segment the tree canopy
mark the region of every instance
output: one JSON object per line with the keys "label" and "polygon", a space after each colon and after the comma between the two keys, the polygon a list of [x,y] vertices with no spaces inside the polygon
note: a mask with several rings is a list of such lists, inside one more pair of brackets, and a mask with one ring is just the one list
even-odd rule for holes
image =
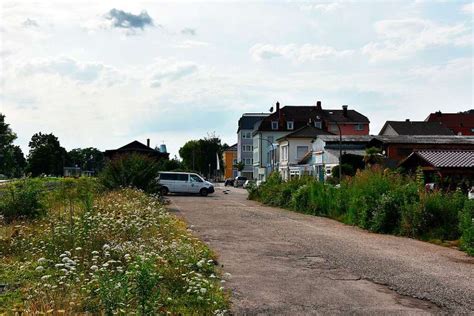
{"label": "tree canopy", "polygon": [[196,140],[191,140],[185,143],[183,147],[180,148],[179,153],[182,159],[185,168],[198,172],[205,175],[209,175],[210,170],[212,176],[217,168],[216,152],[219,158],[221,169],[223,168],[222,154],[226,144],[222,144],[221,139],[217,136],[212,134],[202,139]]}
{"label": "tree canopy", "polygon": [[68,165],[80,167],[83,170],[93,171],[98,172],[102,170],[104,166],[105,162],[104,155],[99,149],[92,147],[86,148],[75,148],[68,152]]}
{"label": "tree canopy", "polygon": [[42,134],[41,132],[33,135],[29,143],[30,151],[28,157],[28,164],[27,171],[31,172],[32,176],[37,176],[42,174],[59,176],[63,174],[63,169],[65,165],[67,157],[67,151],[61,146],[57,137],[52,134]]}
{"label": "tree canopy", "polygon": [[22,151],[20,147],[13,144],[14,141],[17,137],[10,127],[5,121],[5,115],[0,113],[0,173],[8,177],[19,177],[23,175],[26,162]]}

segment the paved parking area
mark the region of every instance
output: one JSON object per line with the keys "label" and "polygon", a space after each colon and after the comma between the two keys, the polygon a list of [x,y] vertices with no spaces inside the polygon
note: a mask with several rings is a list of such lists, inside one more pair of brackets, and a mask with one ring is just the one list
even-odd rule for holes
{"label": "paved parking area", "polygon": [[457,313],[474,314],[474,259],[459,251],[407,238],[375,234],[328,219],[306,215],[261,205],[253,201],[248,201],[246,192],[241,189],[217,187],[216,193],[206,198],[198,196],[170,196],[171,203],[169,209],[186,220],[194,232],[215,250],[224,273],[230,273],[225,284],[232,293],[232,311],[238,315],[261,315],[354,314],[420,314]]}

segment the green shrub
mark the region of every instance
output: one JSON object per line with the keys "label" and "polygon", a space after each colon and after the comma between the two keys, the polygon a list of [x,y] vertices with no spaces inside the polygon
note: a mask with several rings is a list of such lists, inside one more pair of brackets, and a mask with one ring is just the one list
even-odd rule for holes
{"label": "green shrub", "polygon": [[466,251],[469,255],[474,256],[474,200],[466,200],[464,204],[464,208],[462,210],[459,215],[459,229],[461,232],[461,248]]}
{"label": "green shrub", "polygon": [[10,222],[16,219],[31,219],[39,217],[45,214],[45,208],[41,202],[42,194],[42,190],[38,182],[27,180],[21,180],[12,184],[8,184],[6,188],[0,192],[1,197],[0,202],[0,213],[6,222]]}
{"label": "green shrub", "polygon": [[139,154],[132,154],[130,155],[123,155],[108,161],[104,169],[99,176],[101,182],[106,188],[113,189],[132,187],[140,189],[150,193],[157,192],[158,190],[158,183],[156,179],[158,175],[159,166],[155,159]]}

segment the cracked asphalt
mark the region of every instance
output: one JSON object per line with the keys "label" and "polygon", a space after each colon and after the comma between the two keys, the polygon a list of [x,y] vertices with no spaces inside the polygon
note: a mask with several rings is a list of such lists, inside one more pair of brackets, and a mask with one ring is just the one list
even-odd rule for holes
{"label": "cracked asphalt", "polygon": [[474,259],[459,251],[411,239],[386,235],[375,234],[325,218],[306,215],[267,206],[248,200],[246,192],[240,189],[217,187],[216,193],[205,198],[198,196],[170,196],[169,210],[184,218],[192,230],[214,250],[224,273],[230,273],[223,285],[231,292],[232,312],[236,315],[255,315],[368,314],[474,314]]}

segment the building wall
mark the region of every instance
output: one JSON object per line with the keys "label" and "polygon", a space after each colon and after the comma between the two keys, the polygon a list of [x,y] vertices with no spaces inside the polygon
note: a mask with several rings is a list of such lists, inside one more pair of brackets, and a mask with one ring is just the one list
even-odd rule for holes
{"label": "building wall", "polygon": [[[278,151],[276,140],[287,135],[288,133],[294,131],[285,132],[287,131],[258,131],[253,137],[253,178],[259,180],[265,180],[268,175],[271,171],[272,167],[272,161],[268,158],[273,158],[273,155],[268,154],[273,150],[275,150],[275,157],[273,166],[277,171],[278,169],[279,158]],[[261,139],[273,139],[274,147],[267,141]]]}
{"label": "building wall", "polygon": [[[341,134],[344,135],[369,135],[369,124],[360,124],[362,125],[362,129],[360,130],[356,129],[356,125],[359,125],[357,124],[344,124],[340,123],[339,125],[341,129]],[[328,124],[328,131],[334,134],[339,134],[339,131],[336,124]]]}
{"label": "building wall", "polygon": [[[311,151],[312,147],[312,138],[292,138],[279,142],[279,169],[282,176],[285,181],[289,178],[289,170],[290,166],[297,164],[302,157],[298,159],[297,154],[297,148],[300,146],[305,146],[309,149],[305,152]],[[288,160],[284,160],[284,158],[282,154],[284,146],[288,146]]]}
{"label": "building wall", "polygon": [[[245,165],[244,169],[239,173],[243,176],[247,176],[247,178],[252,179],[253,171],[253,150],[249,152],[243,151],[244,146],[253,146],[252,130],[247,129],[243,129],[238,132],[237,155],[237,162],[244,161]],[[243,136],[250,134],[250,138],[246,138]]]}
{"label": "building wall", "polygon": [[399,134],[389,125],[387,125],[385,129],[382,131],[381,132],[379,135],[390,136],[395,136]]}
{"label": "building wall", "polygon": [[224,163],[225,167],[224,172],[224,176],[226,179],[235,177],[237,170],[234,166],[237,161],[237,151],[224,151]]}

